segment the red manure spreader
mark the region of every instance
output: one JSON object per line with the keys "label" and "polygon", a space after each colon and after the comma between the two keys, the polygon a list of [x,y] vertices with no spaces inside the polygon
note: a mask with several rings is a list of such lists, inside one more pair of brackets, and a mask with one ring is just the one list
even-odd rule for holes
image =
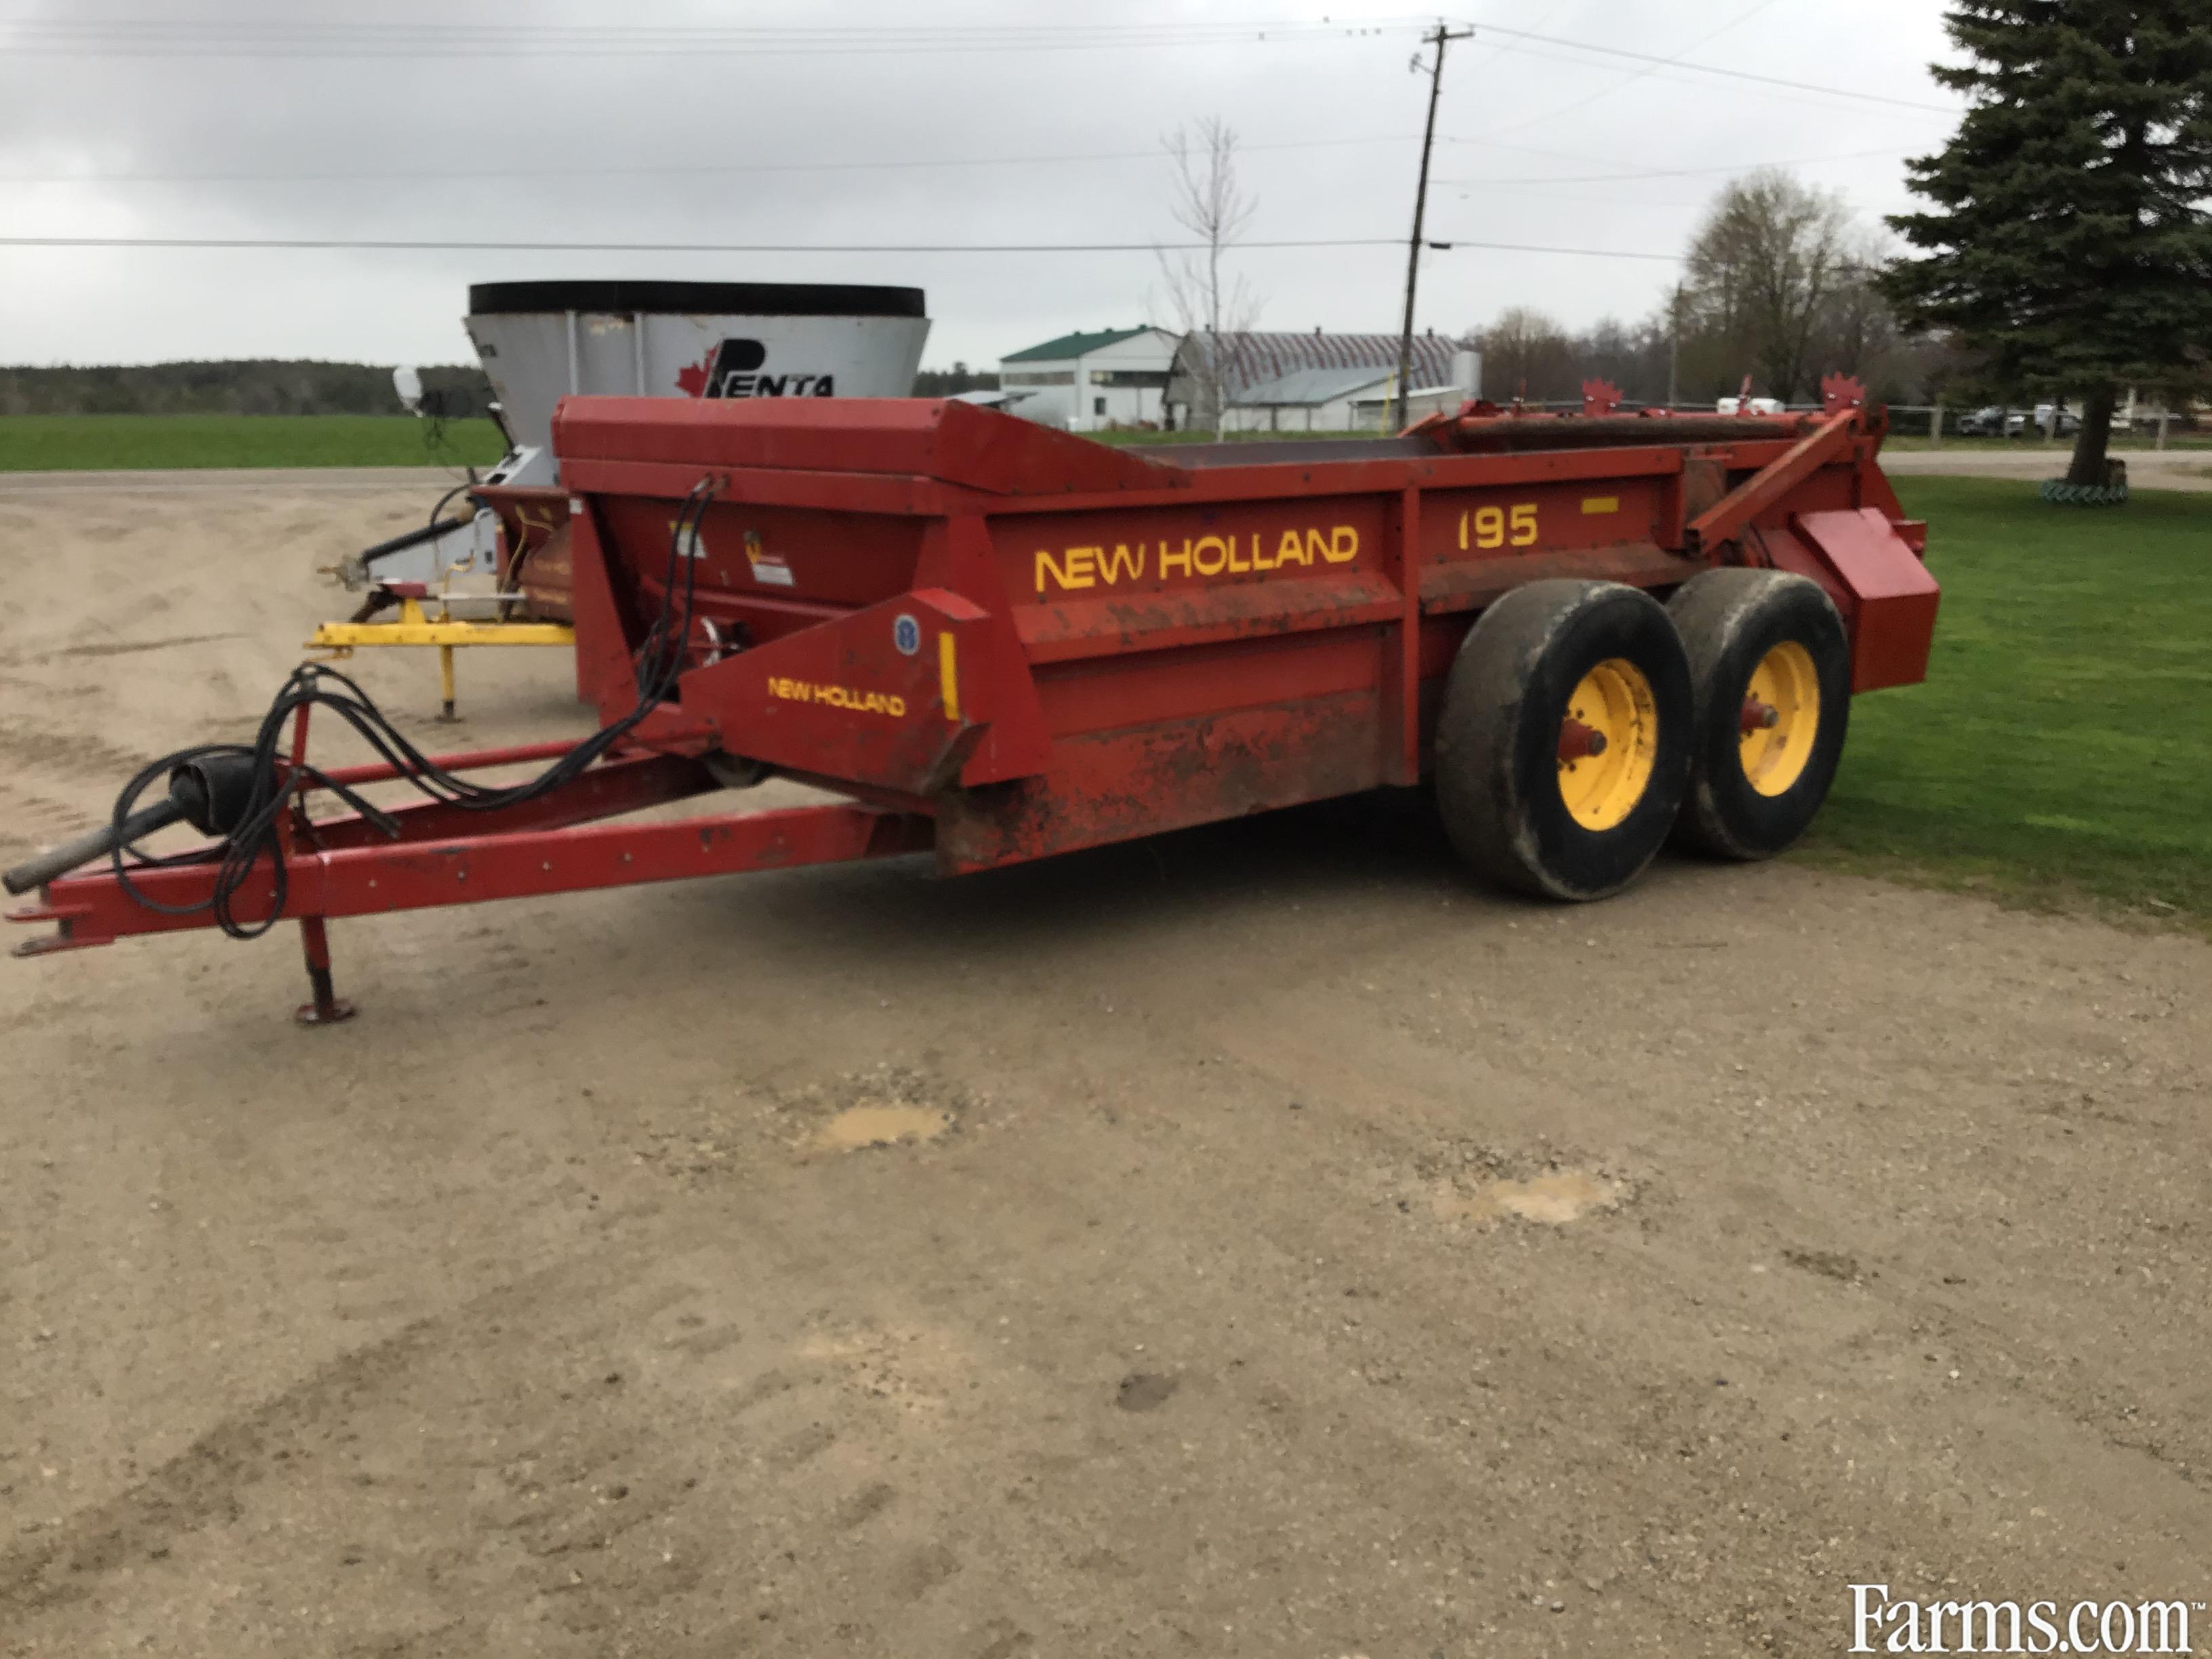
{"label": "red manure spreader", "polygon": [[[1723,858],[1764,858],[1790,845],[1822,803],[1839,759],[1854,695],[1923,678],[1938,593],[1921,560],[1924,526],[1906,520],[1875,461],[1885,424],[1855,382],[1831,378],[1821,411],[1784,416],[1626,414],[1601,384],[1570,415],[1471,404],[1390,439],[1119,449],[954,401],[568,398],[553,428],[569,509],[558,562],[574,620],[576,685],[599,723],[581,742],[424,756],[342,674],[304,665],[274,701],[255,742],[188,749],[130,780],[110,824],[6,873],[9,890],[38,894],[10,919],[51,927],[16,948],[33,955],[210,925],[243,937],[297,921],[315,994],[302,1018],[335,1018],[326,921],[441,905],[929,851],[950,875],[1354,792],[1430,781],[1451,842],[1483,875],[1536,896],[1588,901],[1622,889],[1668,838]],[[640,821],[625,814],[781,775],[836,793],[832,804]],[[307,724],[317,707],[362,734],[380,759],[342,769],[312,763]],[[139,843],[180,819],[210,839],[162,855]],[[536,765],[521,783],[483,778]]]}

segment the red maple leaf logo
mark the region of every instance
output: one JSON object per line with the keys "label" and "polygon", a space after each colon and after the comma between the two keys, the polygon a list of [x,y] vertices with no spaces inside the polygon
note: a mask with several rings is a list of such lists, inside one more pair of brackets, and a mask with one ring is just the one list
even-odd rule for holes
{"label": "red maple leaf logo", "polygon": [[680,369],[677,377],[678,388],[683,394],[695,398],[702,398],[707,386],[708,372],[714,354],[711,350],[698,361]]}

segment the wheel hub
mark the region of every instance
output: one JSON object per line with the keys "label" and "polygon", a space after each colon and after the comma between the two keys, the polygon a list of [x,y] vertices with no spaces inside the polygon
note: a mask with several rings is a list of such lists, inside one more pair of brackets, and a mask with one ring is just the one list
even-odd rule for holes
{"label": "wheel hub", "polygon": [[1642,671],[1626,659],[1613,658],[1595,665],[1577,684],[1563,714],[1558,746],[1558,775],[1563,802],[1580,826],[1596,832],[1610,830],[1626,819],[1642,799],[1651,778],[1656,757],[1656,705],[1650,684]]}
{"label": "wheel hub", "polygon": [[1563,724],[1559,748],[1559,758],[1563,763],[1601,756],[1608,746],[1605,733],[1589,726],[1571,715]]}
{"label": "wheel hub", "polygon": [[1812,655],[1796,641],[1784,641],[1766,653],[1753,671],[1746,690],[1740,722],[1739,757],[1747,781],[1759,794],[1771,797],[1785,793],[1803,774],[1810,757],[1820,716],[1820,691]]}

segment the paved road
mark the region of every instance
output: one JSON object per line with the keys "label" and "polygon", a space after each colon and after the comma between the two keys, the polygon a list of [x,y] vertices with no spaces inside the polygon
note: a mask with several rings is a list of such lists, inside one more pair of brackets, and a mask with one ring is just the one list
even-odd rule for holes
{"label": "paved road", "polygon": [[442,469],[415,467],[368,468],[209,469],[98,471],[88,471],[0,472],[0,497],[147,493],[222,496],[318,495],[330,493],[438,493],[464,480],[460,473]]}
{"label": "paved road", "polygon": [[[2063,475],[2069,457],[2065,447],[2045,449],[2037,447],[2009,451],[1958,447],[1936,450],[1886,450],[1881,458],[1884,471],[1897,476],[1951,476],[2014,477],[2030,481]],[[2175,450],[2164,452],[2127,452],[2119,455],[2127,464],[2131,488],[2196,491],[2212,490],[2212,451]]]}

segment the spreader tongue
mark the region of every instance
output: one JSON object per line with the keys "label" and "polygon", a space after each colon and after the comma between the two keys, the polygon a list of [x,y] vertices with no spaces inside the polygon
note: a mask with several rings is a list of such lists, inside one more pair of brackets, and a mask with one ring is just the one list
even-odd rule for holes
{"label": "spreader tongue", "polygon": [[206,835],[225,835],[243,817],[252,790],[252,756],[243,753],[202,755],[172,769],[167,798],[132,812],[118,823],[111,821],[1,873],[0,883],[10,895],[21,895],[179,821],[188,821]]}

